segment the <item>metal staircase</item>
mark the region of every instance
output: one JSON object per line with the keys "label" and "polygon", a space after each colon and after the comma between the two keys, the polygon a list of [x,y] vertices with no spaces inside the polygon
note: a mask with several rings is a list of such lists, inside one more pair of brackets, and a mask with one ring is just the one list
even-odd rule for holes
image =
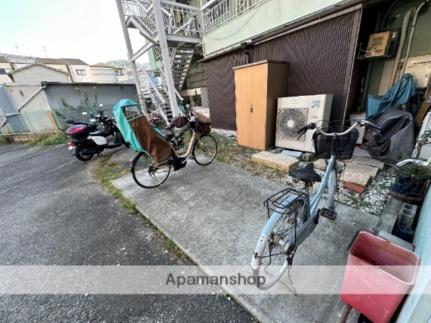
{"label": "metal staircase", "polygon": [[174,80],[175,84],[178,89],[182,89],[191,63],[193,58],[194,52],[194,48],[177,48],[172,58],[172,68]]}
{"label": "metal staircase", "polygon": [[[196,47],[201,44],[200,8],[195,7],[172,1],[158,0],[116,0],[122,24],[132,70],[138,88],[141,104],[144,108],[146,100],[151,100],[152,104],[163,116],[168,123],[172,118],[182,113],[177,101],[181,99],[179,92],[183,87]],[[160,71],[154,71],[160,75],[161,83],[156,85],[147,71],[138,70],[136,62],[149,50],[153,50],[157,61],[161,63]],[[145,44],[137,52],[133,51],[129,33],[130,28],[137,30],[145,39]]]}
{"label": "metal staircase", "polygon": [[[197,50],[191,46],[190,47],[182,46],[177,48],[170,48],[169,57],[170,55],[171,66],[175,87],[176,89],[180,90],[183,88],[185,80],[195,52]],[[161,55],[160,51],[158,47],[153,47],[156,54],[156,58],[161,61]]]}
{"label": "metal staircase", "polygon": [[[172,112],[169,106],[169,97],[167,92],[162,84],[158,84],[154,82],[152,76],[150,76],[148,72],[144,70],[139,70],[138,72],[142,87],[142,93],[145,99],[150,101],[151,108],[159,112],[164,119],[166,123],[169,123],[173,116]],[[146,102],[145,105],[148,109],[148,105]]]}

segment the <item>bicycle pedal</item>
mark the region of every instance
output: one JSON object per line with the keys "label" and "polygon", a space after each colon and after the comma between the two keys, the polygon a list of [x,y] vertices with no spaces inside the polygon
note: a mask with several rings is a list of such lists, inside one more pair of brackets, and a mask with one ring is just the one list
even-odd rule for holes
{"label": "bicycle pedal", "polygon": [[319,215],[322,216],[331,220],[335,220],[337,216],[337,212],[335,210],[331,210],[327,208],[323,208],[321,209],[320,210]]}
{"label": "bicycle pedal", "polygon": [[185,167],[186,167],[187,163],[187,160],[177,160],[176,162],[175,160],[174,167],[174,171],[177,171]]}

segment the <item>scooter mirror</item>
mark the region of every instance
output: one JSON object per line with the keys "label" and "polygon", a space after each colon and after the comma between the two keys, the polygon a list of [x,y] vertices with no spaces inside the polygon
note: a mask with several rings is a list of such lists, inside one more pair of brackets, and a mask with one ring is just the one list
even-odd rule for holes
{"label": "scooter mirror", "polygon": [[84,111],[83,113],[82,111],[82,115],[86,116],[87,114],[88,116],[88,113]]}

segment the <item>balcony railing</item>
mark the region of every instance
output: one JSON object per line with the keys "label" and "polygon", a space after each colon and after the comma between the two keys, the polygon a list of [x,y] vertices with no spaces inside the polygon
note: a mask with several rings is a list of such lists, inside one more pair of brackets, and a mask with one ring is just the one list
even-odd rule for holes
{"label": "balcony railing", "polygon": [[[164,22],[167,34],[182,36],[199,37],[200,31],[200,25],[199,20],[200,12],[199,8],[170,1],[162,0],[161,5]],[[140,18],[144,25],[151,33],[155,33],[156,31],[152,2],[148,0],[122,0],[124,12],[126,16],[132,16]]]}
{"label": "balcony railing", "polygon": [[268,0],[201,0],[201,4],[203,21],[204,32],[207,32],[220,25],[230,19],[234,17],[238,16]]}
{"label": "balcony railing", "polygon": [[126,0],[122,0],[123,8],[125,16],[132,16],[139,17],[142,21],[147,29],[153,34],[154,34],[156,30],[154,17],[152,13],[152,5],[150,1]]}
{"label": "balcony railing", "polygon": [[200,26],[199,22],[200,10],[199,8],[170,1],[162,1],[162,10],[164,19],[164,23],[167,29],[168,34],[196,37],[199,37],[200,31]]}

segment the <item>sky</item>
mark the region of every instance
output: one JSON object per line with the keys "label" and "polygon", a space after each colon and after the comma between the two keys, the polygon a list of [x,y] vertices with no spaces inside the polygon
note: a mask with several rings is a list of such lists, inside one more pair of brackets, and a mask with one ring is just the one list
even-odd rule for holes
{"label": "sky", "polygon": [[[91,64],[117,59],[127,59],[127,52],[115,0],[0,0],[0,53],[8,53],[33,56],[60,58],[79,58]],[[142,44],[139,37],[132,35],[132,39],[136,47]]]}

